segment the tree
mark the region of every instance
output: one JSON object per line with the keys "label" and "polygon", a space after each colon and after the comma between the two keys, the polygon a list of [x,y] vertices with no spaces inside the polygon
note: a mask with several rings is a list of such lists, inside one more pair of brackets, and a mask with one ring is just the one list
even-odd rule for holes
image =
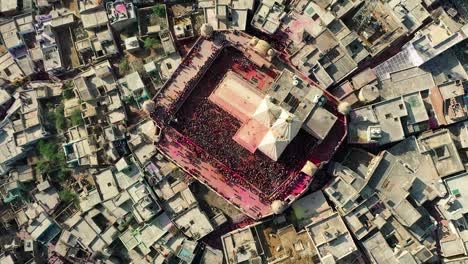
{"label": "tree", "polygon": [[163,5],[157,5],[152,8],[153,14],[153,15],[164,18],[165,16],[166,18],[166,13],[165,6]]}
{"label": "tree", "polygon": [[144,40],[144,48],[147,49],[151,49],[149,48],[155,49],[160,42],[158,39],[153,38],[149,37]]}
{"label": "tree", "polygon": [[130,70],[130,66],[128,61],[126,57],[123,57],[121,61],[120,60],[118,67],[119,65],[119,73],[122,75],[124,75]]}
{"label": "tree", "polygon": [[70,175],[71,174],[67,171],[61,169],[57,172],[56,179],[60,182],[64,182]]}
{"label": "tree", "polygon": [[68,189],[65,189],[59,192],[59,196],[60,200],[61,200],[66,203],[75,202],[77,202],[78,198],[76,193]]}
{"label": "tree", "polygon": [[48,142],[44,140],[40,140],[42,141],[39,141],[36,148],[40,158],[39,162],[47,162],[51,163],[54,167],[58,167],[62,168],[67,167],[63,164],[65,164],[65,156],[63,151],[58,144],[57,144],[53,142]]}
{"label": "tree", "polygon": [[46,116],[47,116],[48,125],[53,129],[55,129],[52,127],[56,125],[56,123],[57,117],[55,111],[51,109],[48,110],[50,111],[48,111]]}
{"label": "tree", "polygon": [[56,144],[51,143],[44,140],[42,140],[38,142],[37,147],[38,152],[42,159],[44,159],[47,161],[53,161],[56,157],[58,150],[58,148]]}
{"label": "tree", "polygon": [[56,129],[62,130],[62,131],[66,129],[66,120],[64,116],[64,107],[65,106],[61,105],[60,106],[59,105],[55,111],[55,123]]}
{"label": "tree", "polygon": [[50,169],[50,163],[48,161],[41,159],[37,161],[36,167],[39,172],[39,173],[43,174],[47,173]]}
{"label": "tree", "polygon": [[70,118],[72,126],[76,126],[81,124],[82,123],[82,119],[81,112],[79,109],[74,109],[76,110],[73,110],[70,116]]}
{"label": "tree", "polygon": [[75,95],[72,89],[67,89],[63,90],[63,97],[66,99],[71,99],[75,97]]}
{"label": "tree", "polygon": [[68,177],[66,158],[64,153],[60,145],[54,142],[50,141],[40,140],[37,145],[36,148],[39,159],[36,165],[37,171],[42,174],[47,174],[50,176],[50,172],[57,172],[57,177],[53,178],[54,182],[55,181],[63,182]]}

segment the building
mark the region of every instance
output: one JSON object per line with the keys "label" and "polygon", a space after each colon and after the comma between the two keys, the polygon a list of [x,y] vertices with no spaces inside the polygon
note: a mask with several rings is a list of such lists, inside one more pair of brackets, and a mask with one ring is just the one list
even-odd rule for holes
{"label": "building", "polygon": [[107,25],[100,28],[92,31],[87,31],[86,38],[77,39],[75,44],[75,48],[79,56],[80,61],[83,65],[87,65],[91,63],[97,63],[110,58],[114,56],[119,53],[118,49],[113,36],[110,26]]}
{"label": "building", "polygon": [[80,18],[85,29],[94,29],[105,26],[108,22],[108,18],[106,10],[98,1],[80,0],[78,4],[80,14]]}
{"label": "building", "polygon": [[173,20],[174,27],[173,28],[174,34],[177,40],[182,40],[191,38],[195,36],[195,31],[192,24],[192,20],[190,15],[185,15],[187,16],[178,17],[174,17]]}
{"label": "building", "polygon": [[131,100],[136,103],[137,108],[141,108],[144,101],[151,99],[148,91],[145,87],[145,85],[142,80],[138,72],[134,72],[127,75],[123,78],[118,81],[120,90],[124,101]]}
{"label": "building", "polygon": [[[74,79],[75,91],[76,95],[82,100],[82,106],[81,110],[83,119],[86,125],[91,125],[98,119],[105,119],[109,125],[124,122],[126,115],[117,87],[117,82],[114,77],[109,61],[104,61],[95,65],[89,70],[84,72],[78,77]],[[103,101],[101,106],[96,103],[101,98]]]}
{"label": "building", "polygon": [[156,243],[161,239],[164,239],[169,232],[173,227],[172,223],[167,215],[163,213],[142,227],[137,229],[138,231],[127,229],[126,232],[122,233],[119,237],[125,247],[129,252],[134,251],[143,256],[148,254],[154,247],[158,247]]}
{"label": "building", "polygon": [[[138,23],[139,33],[140,37],[144,37],[158,34],[162,31],[168,29],[168,22],[166,6],[164,5],[160,5],[156,4],[156,5],[149,7],[143,7],[137,9],[138,16]],[[153,15],[153,8],[164,8],[165,11],[164,16],[159,16]]]}
{"label": "building", "polygon": [[161,30],[158,34],[161,41],[161,44],[166,55],[171,55],[169,54],[177,53],[172,35],[170,31],[168,30]]}
{"label": "building", "polygon": [[0,58],[0,73],[2,78],[10,82],[15,82],[21,80],[26,77],[28,73],[23,71],[20,67],[20,66],[14,59],[10,53],[4,53]]}
{"label": "building", "polygon": [[63,144],[63,148],[65,155],[67,163],[71,166],[98,166],[100,163],[98,159],[99,156],[98,151],[98,147],[93,142],[93,136],[88,134],[86,128],[82,126],[69,128],[65,135],[67,139],[67,143]]}
{"label": "building", "polygon": [[359,6],[349,21],[347,25],[351,30],[358,33],[363,42],[367,43],[367,47],[372,56],[376,56],[394,44],[412,33],[429,20],[430,16],[429,12],[422,6],[422,1],[415,0],[413,1],[392,1],[387,3],[383,3],[375,1],[369,1]]}
{"label": "building", "polygon": [[204,263],[222,264],[223,262],[223,252],[220,250],[209,247],[211,246],[206,246],[205,249],[202,254],[201,258],[201,262]]}
{"label": "building", "polygon": [[444,184],[446,185],[449,195],[438,203],[438,209],[442,214],[445,219],[449,222],[446,228],[447,231],[450,235],[444,237],[441,241],[441,249],[443,257],[456,259],[465,257],[467,254],[467,250],[465,245],[466,237],[466,228],[465,230],[466,222],[465,218],[466,212],[466,202],[463,195],[465,192],[464,186],[467,179],[467,172],[462,173],[449,177],[444,180]]}
{"label": "building", "polygon": [[120,1],[113,2],[107,2],[106,5],[107,14],[110,24],[115,30],[120,31],[129,26],[137,22],[136,15],[136,10],[134,4],[130,2]]}
{"label": "building", "polygon": [[[342,43],[336,39],[333,33],[328,29],[326,29],[315,37],[315,45],[306,45],[292,57],[293,64],[299,68],[303,72],[309,75],[314,75],[323,87],[328,87],[337,82],[343,79],[357,68],[357,64],[369,55],[365,53],[355,57],[354,51],[347,48],[348,43]],[[358,41],[355,46],[361,44]],[[349,42],[350,40],[346,39],[345,41]],[[363,50],[364,49],[363,48],[355,48]]]}
{"label": "building", "polygon": [[64,225],[69,232],[83,245],[85,249],[91,252],[100,252],[101,254],[108,255],[108,247],[118,235],[118,230],[113,226],[108,227],[106,223],[105,211],[98,211],[97,208],[89,211],[83,216],[78,213],[75,214],[65,221]]}
{"label": "building", "polygon": [[357,149],[351,149],[347,154],[344,163],[333,162],[330,164],[328,172],[335,177],[327,187],[324,192],[335,205],[337,210],[340,212],[345,212],[351,209],[356,205],[356,201],[363,198],[365,199],[374,193],[366,187],[371,176],[371,170],[377,160],[375,156],[363,150]]}
{"label": "building", "polygon": [[422,205],[427,202],[446,195],[445,189],[440,183],[440,178],[434,175],[435,171],[424,157],[420,157],[414,137],[412,140],[408,139],[376,156],[359,149],[352,149],[347,155],[343,163],[333,163],[328,172],[337,177],[325,188],[324,192],[337,207],[338,211],[354,236],[364,248],[365,252],[372,263],[379,263],[384,259],[396,259],[400,261],[415,261],[424,262],[435,258],[433,253],[434,247],[432,230],[434,230],[433,219]]}
{"label": "building", "polygon": [[429,90],[425,90],[407,94],[391,99],[354,109],[351,113],[349,127],[349,142],[356,144],[368,144],[383,145],[402,140],[408,136],[415,133],[424,131],[430,128],[437,127],[437,123],[433,117],[429,116],[433,106],[428,103]]}
{"label": "building", "polygon": [[345,224],[338,213],[334,213],[317,221],[307,226],[306,229],[318,253],[321,262],[350,263],[359,263],[360,253],[349,232]]}
{"label": "building", "polygon": [[384,262],[393,263],[412,263],[410,262],[417,263],[417,261],[426,261],[430,260],[432,256],[430,252],[424,250],[425,248],[423,247],[418,251],[413,254],[411,252],[404,250],[399,255],[395,256],[392,248],[387,241],[384,236],[381,232],[377,232],[363,242],[364,247],[365,251],[368,255],[372,263],[380,263]]}
{"label": "building", "polygon": [[[8,73],[9,69],[4,73],[7,77],[12,74],[20,74],[21,77],[29,76],[36,72],[36,67],[31,58],[29,46],[33,46],[36,44],[35,37],[36,33],[33,24],[33,18],[31,13],[28,14],[18,15],[0,24],[0,36],[3,42],[14,62],[9,57],[2,56],[2,65],[5,60],[7,64],[1,68],[9,68],[14,63],[22,70],[12,73]],[[19,78],[20,81],[22,78]]]}
{"label": "building", "polygon": [[44,212],[40,208],[37,204],[29,208],[26,212],[26,214],[29,219],[28,225],[26,230],[32,238],[34,240],[44,245],[46,245],[61,233],[61,229],[57,223]]}
{"label": "building", "polygon": [[45,138],[48,134],[45,128],[45,123],[43,115],[43,110],[37,99],[36,90],[31,90],[29,91],[21,91],[14,94],[15,101],[7,112],[6,116],[0,124],[0,127],[2,127],[0,139],[0,146],[3,150],[0,155],[0,164],[4,165],[8,165],[25,156],[28,150],[31,150],[34,144],[41,139]]}
{"label": "building", "polygon": [[49,214],[53,213],[55,209],[56,209],[60,202],[59,195],[56,189],[52,186],[51,186],[50,182],[46,180],[37,185],[37,190],[35,194],[34,193],[34,198],[39,205],[41,205],[45,212]]}
{"label": "building", "polygon": [[260,30],[269,34],[274,34],[279,28],[281,24],[282,19],[286,16],[284,1],[283,0],[277,1],[279,0],[262,0],[255,13],[253,19],[252,17],[251,25],[256,28]]}
{"label": "building", "polygon": [[205,19],[205,23],[210,24],[216,30],[232,29],[239,30],[245,30],[248,22],[248,17],[249,13],[253,10],[254,6],[254,2],[251,1],[241,0],[215,1],[205,0],[198,0],[198,7],[202,9],[204,14]]}
{"label": "building", "polygon": [[466,81],[457,80],[455,81],[447,82],[438,86],[434,86],[431,90],[431,101],[434,105],[435,115],[439,124],[442,125],[447,125],[466,120],[467,114],[467,110],[465,106],[466,88],[468,84]]}
{"label": "building", "polygon": [[46,24],[40,29],[42,32],[40,35],[39,41],[41,44],[41,49],[43,56],[43,60],[45,71],[51,74],[57,75],[66,70],[62,62],[62,57],[60,51],[60,46],[59,48],[60,43],[56,41],[56,37],[52,29],[51,25]]}
{"label": "building", "polygon": [[17,13],[18,10],[17,10],[19,6],[18,5],[18,1],[6,0],[2,0],[1,3],[1,7],[0,12],[5,15],[12,15],[16,13]]}
{"label": "building", "polygon": [[465,39],[466,39],[466,25],[464,26],[456,22],[442,10],[439,9],[437,18],[439,19],[439,23],[432,22],[419,31],[412,40],[405,44],[400,52],[391,58],[375,67],[376,75],[381,79],[387,79],[389,73],[417,66],[418,67],[428,63],[439,55],[450,49]]}

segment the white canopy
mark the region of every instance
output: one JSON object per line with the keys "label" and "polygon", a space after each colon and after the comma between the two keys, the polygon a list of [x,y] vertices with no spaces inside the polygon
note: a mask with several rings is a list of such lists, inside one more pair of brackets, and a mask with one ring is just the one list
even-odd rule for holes
{"label": "white canopy", "polygon": [[258,149],[273,160],[277,161],[287,146],[292,141],[299,131],[302,125],[302,124],[296,117],[296,116],[290,113],[285,110],[284,109],[279,117],[267,133],[259,144]]}
{"label": "white canopy", "polygon": [[262,124],[266,127],[270,128],[281,114],[281,108],[278,106],[272,103],[269,96],[266,96],[257,107],[253,115],[252,114],[252,119],[254,119]]}
{"label": "white canopy", "polygon": [[289,141],[279,139],[274,136],[272,131],[270,129],[260,143],[258,147],[259,150],[261,151],[270,158],[276,161],[277,161],[280,156],[289,143]]}
{"label": "white canopy", "polygon": [[300,129],[302,125],[302,121],[298,120],[296,116],[285,110],[282,110],[280,117],[279,117],[273,125],[271,129],[276,137],[279,138],[290,141],[296,136]]}

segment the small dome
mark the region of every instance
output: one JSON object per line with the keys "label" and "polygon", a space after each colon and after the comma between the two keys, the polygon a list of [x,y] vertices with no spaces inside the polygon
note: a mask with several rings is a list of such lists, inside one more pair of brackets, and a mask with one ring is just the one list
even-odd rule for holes
{"label": "small dome", "polygon": [[263,56],[266,56],[268,52],[271,48],[270,44],[263,40],[258,40],[258,43],[255,45],[254,50],[259,54]]}
{"label": "small dome", "polygon": [[268,56],[272,57],[276,55],[276,51],[272,49],[269,49],[267,53]]}
{"label": "small dome", "polygon": [[253,37],[249,42],[250,45],[253,46],[254,46],[258,43],[259,39],[255,37]]}
{"label": "small dome", "polygon": [[277,215],[283,213],[286,208],[286,204],[283,201],[279,200],[274,200],[271,205],[272,212]]}
{"label": "small dome", "polygon": [[349,113],[351,110],[351,105],[347,102],[341,102],[338,106],[338,112],[344,115],[350,114]]}
{"label": "small dome", "polygon": [[150,100],[146,100],[143,104],[142,108],[146,113],[150,114],[154,112],[156,108],[156,106],[154,102],[155,101]]}
{"label": "small dome", "polygon": [[213,25],[207,24],[209,23],[205,23],[201,26],[200,31],[200,33],[202,37],[209,38],[212,36],[214,30],[212,26]]}
{"label": "small dome", "polygon": [[315,164],[309,161],[308,160],[301,170],[301,172],[302,172],[309,176],[312,176],[317,172],[318,168]]}
{"label": "small dome", "polygon": [[380,95],[380,90],[374,85],[365,85],[359,92],[358,97],[360,101],[366,103],[370,103],[378,99]]}

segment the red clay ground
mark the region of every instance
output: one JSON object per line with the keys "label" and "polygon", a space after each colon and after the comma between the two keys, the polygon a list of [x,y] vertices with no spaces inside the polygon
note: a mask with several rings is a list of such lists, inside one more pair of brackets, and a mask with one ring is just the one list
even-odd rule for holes
{"label": "red clay ground", "polygon": [[[243,76],[266,76],[260,70],[256,69],[256,74],[249,66],[248,68],[239,66],[241,61],[248,61],[238,50],[231,48],[226,48],[213,64],[207,74],[203,76],[195,89],[176,114],[178,122],[172,126],[209,154],[243,178],[255,188],[268,196],[274,192],[289,176],[298,172],[310,153],[311,148],[315,145],[316,140],[302,129],[286,149],[277,163],[260,152],[251,153],[233,140],[232,138],[242,125],[238,120],[207,99],[221,81],[225,73],[230,69]],[[260,78],[259,85],[264,89],[264,80]]]}

